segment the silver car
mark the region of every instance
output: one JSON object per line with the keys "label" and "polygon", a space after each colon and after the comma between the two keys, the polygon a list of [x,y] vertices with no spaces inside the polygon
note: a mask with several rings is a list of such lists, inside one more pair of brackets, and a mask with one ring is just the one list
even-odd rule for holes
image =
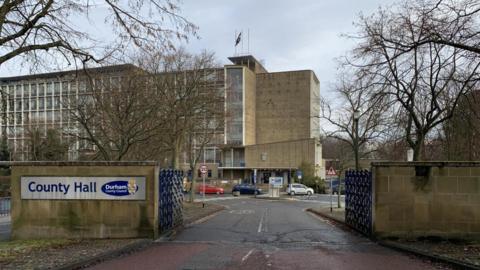
{"label": "silver car", "polygon": [[293,196],[294,195],[300,195],[298,194],[305,195],[310,195],[314,194],[314,190],[302,184],[295,183],[293,184],[289,184],[286,191],[287,191],[288,194]]}

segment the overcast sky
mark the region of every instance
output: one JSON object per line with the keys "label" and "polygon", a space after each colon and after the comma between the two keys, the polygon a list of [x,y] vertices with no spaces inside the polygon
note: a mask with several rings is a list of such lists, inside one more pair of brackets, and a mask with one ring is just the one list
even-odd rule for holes
{"label": "overcast sky", "polygon": [[[250,53],[260,60],[264,60],[264,65],[268,71],[280,71],[300,69],[313,69],[320,81],[322,95],[328,93],[330,84],[334,82],[336,70],[335,58],[341,57],[353,45],[353,41],[343,38],[341,34],[354,32],[353,21],[357,18],[359,13],[369,14],[375,11],[379,5],[388,5],[394,2],[393,0],[274,0],[250,0],[236,1],[214,0],[183,0],[183,14],[199,27],[200,40],[192,40],[186,47],[192,50],[208,49],[215,52],[218,59],[224,63],[228,63],[227,57],[234,54],[234,42],[235,30],[245,32],[250,28]],[[244,47],[245,53],[247,48],[246,34],[244,34]]]}
{"label": "overcast sky", "polygon": [[[181,7],[183,16],[198,26],[200,39],[191,39],[189,43],[183,46],[194,52],[198,52],[204,49],[215,52],[218,59],[223,65],[229,63],[227,57],[234,55],[235,31],[244,31],[243,38],[243,53],[247,53],[247,29],[250,33],[249,44],[249,52],[264,63],[265,68],[269,71],[280,71],[304,69],[314,70],[320,81],[322,95],[329,95],[331,85],[334,81],[336,70],[335,58],[341,57],[353,45],[353,41],[342,37],[341,34],[354,32],[353,22],[357,18],[359,13],[369,14],[375,11],[379,5],[390,5],[394,0],[243,0],[239,1],[223,0],[182,0]],[[89,22],[82,18],[72,18],[80,28],[86,27],[90,33],[103,39],[108,39],[109,31],[103,24],[102,6],[100,5],[92,14]],[[14,59],[0,68],[0,77],[20,75],[28,73],[28,68],[20,68],[18,61]],[[240,44],[237,53],[242,53]]]}

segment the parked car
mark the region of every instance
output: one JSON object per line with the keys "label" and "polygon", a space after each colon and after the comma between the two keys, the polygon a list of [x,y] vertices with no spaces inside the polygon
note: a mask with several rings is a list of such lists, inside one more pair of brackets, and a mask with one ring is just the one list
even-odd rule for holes
{"label": "parked car", "polygon": [[302,184],[295,183],[293,184],[289,184],[286,191],[289,195],[300,195],[298,194],[306,195],[310,195],[314,194],[314,190],[313,189]]}
{"label": "parked car", "polygon": [[[337,178],[336,180],[332,180],[331,186],[332,184],[332,190],[330,190],[330,182],[327,181],[326,184],[327,194],[330,194],[330,192],[333,194],[338,194],[339,181]],[[341,183],[340,187],[341,189],[341,195],[344,195],[345,193],[345,189],[344,180],[342,180]]]}
{"label": "parked car", "polygon": [[203,184],[199,184],[197,187],[197,192],[201,194],[205,193],[206,194],[224,194],[224,189],[222,188],[211,185],[206,184],[205,187]]}
{"label": "parked car", "polygon": [[254,185],[248,184],[238,184],[240,185],[235,185],[232,190],[232,192],[234,195],[236,191],[237,192],[240,194],[257,194],[257,195],[262,193],[262,191],[260,188],[256,188]]}

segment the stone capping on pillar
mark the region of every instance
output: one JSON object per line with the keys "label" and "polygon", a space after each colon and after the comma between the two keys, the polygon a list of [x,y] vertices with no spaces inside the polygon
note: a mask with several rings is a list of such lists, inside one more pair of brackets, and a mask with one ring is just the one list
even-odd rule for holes
{"label": "stone capping on pillar", "polygon": [[160,163],[156,161],[0,161],[0,166],[156,166]]}
{"label": "stone capping on pillar", "polygon": [[402,167],[422,166],[439,167],[446,167],[444,166],[453,167],[480,167],[480,162],[470,161],[418,161],[408,162],[386,161],[384,162],[372,162],[371,165],[373,167],[389,167],[393,166]]}

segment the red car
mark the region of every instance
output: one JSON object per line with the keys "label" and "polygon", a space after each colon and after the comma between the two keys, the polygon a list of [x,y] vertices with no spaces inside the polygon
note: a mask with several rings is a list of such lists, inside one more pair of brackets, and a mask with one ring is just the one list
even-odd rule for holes
{"label": "red car", "polygon": [[203,194],[204,191],[205,193],[206,194],[224,194],[224,189],[222,188],[211,185],[207,185],[203,186],[203,184],[199,184],[201,185],[198,185],[197,190],[198,193]]}

